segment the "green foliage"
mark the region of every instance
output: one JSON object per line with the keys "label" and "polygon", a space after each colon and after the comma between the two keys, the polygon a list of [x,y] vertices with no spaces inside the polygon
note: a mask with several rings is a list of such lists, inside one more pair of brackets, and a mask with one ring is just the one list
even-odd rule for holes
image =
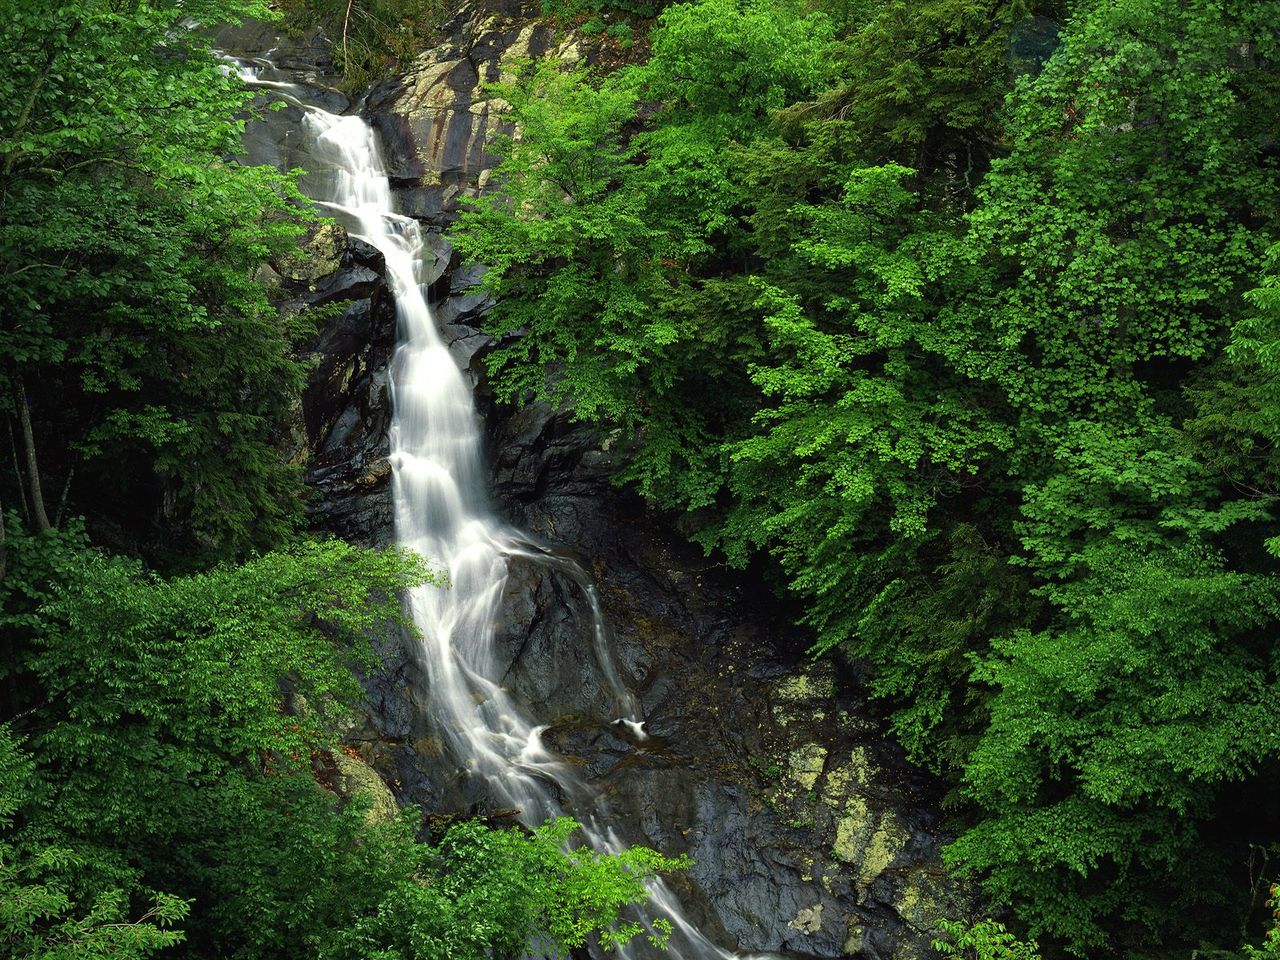
{"label": "green foliage", "polygon": [[[0,955],[8,957],[38,957],[49,960],[139,960],[182,941],[182,933],[168,928],[185,918],[189,905],[176,897],[157,893],[135,921],[128,916],[129,890],[120,889],[101,890],[87,906],[77,903],[72,896],[75,872],[86,865],[72,850],[55,847],[28,849],[10,844],[0,837]],[[35,775],[34,763],[21,751],[8,726],[0,726],[0,832],[12,827],[14,814],[29,800],[29,786]]]}
{"label": "green foliage", "polygon": [[[355,868],[333,855],[353,842],[360,819],[354,812],[337,817],[310,777],[310,754],[359,691],[348,664],[368,659],[367,634],[401,618],[396,589],[421,575],[418,564],[395,553],[365,554],[336,542],[307,544],[230,568],[164,581],[143,573],[135,562],[102,556],[51,530],[27,546],[8,524],[13,552],[1,589],[5,611],[26,609],[18,655],[23,667],[22,698],[14,705],[38,765],[23,823],[29,843],[76,850],[87,861],[78,871],[80,901],[142,877],[148,887],[198,902],[187,930],[193,948],[215,938],[265,956],[264,943],[300,937],[307,924],[344,911],[348,894],[319,882]],[[306,720],[282,711],[282,681],[316,708]],[[50,544],[52,582],[40,583],[45,571],[12,562]],[[306,836],[316,845],[313,853],[293,849]],[[23,598],[48,596],[33,613]],[[366,856],[353,849],[347,861]]]}
{"label": "green foliage", "polygon": [[838,19],[847,22],[847,37],[834,54],[836,61],[828,78],[829,88],[813,101],[791,104],[781,117],[788,127],[817,121],[870,162],[899,161],[927,174],[949,166],[959,194],[976,186],[1002,133],[1002,103],[1009,81],[1011,31],[1033,15],[1060,16],[1065,5],[1056,1],[1006,0],[986,5],[948,0],[894,0],[890,2],[827,4]]}
{"label": "green foliage", "polygon": [[121,6],[96,0],[51,5],[8,1],[0,5],[0,43],[9,54],[0,70],[0,286],[0,409],[12,418],[29,408],[51,516],[62,488],[71,493],[71,508],[172,542],[180,532],[213,552],[232,554],[270,546],[291,529],[301,512],[296,468],[280,462],[274,432],[296,402],[304,368],[288,354],[309,324],[280,315],[253,274],[266,257],[287,249],[301,231],[292,181],[273,170],[236,164],[242,122],[233,119],[251,96],[220,68],[199,25],[269,14],[264,5],[250,0],[208,0]]}
{"label": "green foliage", "polygon": [[[519,954],[533,940],[575,947],[594,935],[620,944],[640,931],[621,911],[646,897],[644,879],[685,864],[639,848],[608,856],[567,845],[575,824],[566,820],[532,832],[494,832],[473,823],[456,827],[437,846],[416,841],[420,817],[410,809],[389,824],[369,825],[360,798],[336,805],[314,760],[330,747],[361,693],[353,669],[375,664],[369,638],[390,629],[407,629],[399,591],[429,577],[422,561],[397,552],[364,552],[336,541],[308,542],[234,566],[166,580],[144,573],[136,562],[104,556],[62,530],[26,535],[9,514],[9,569],[0,585],[4,632],[19,639],[22,688],[6,713],[18,718],[0,732],[0,933],[15,958],[37,943],[51,955],[143,956],[164,946],[178,955],[249,958],[376,957],[416,960]],[[20,752],[10,731],[17,728],[27,737]]]}
{"label": "green foliage", "polygon": [[561,818],[527,834],[518,830],[491,830],[474,823],[452,827],[438,848],[424,848],[424,865],[435,877],[430,884],[412,878],[395,886],[374,913],[364,917],[321,950],[324,960],[443,958],[454,960],[483,960],[495,956],[517,956],[532,942],[544,943],[560,954],[582,946],[596,933],[607,951],[643,934],[656,946],[664,946],[669,927],[661,920],[658,932],[647,934],[638,922],[621,920],[621,909],[647,898],[643,881],[660,871],[684,868],[688,861],[667,859],[646,848],[632,848],[615,856],[598,854],[588,848],[568,846],[577,823]]}
{"label": "green foliage", "polygon": [[[457,243],[467,255],[490,266],[486,282],[500,300],[495,329],[499,335],[524,331],[493,354],[503,398],[537,395],[571,401],[579,417],[618,424],[629,431],[646,422],[648,436],[629,474],[651,493],[677,486],[688,501],[706,503],[718,485],[713,437],[747,409],[724,408],[715,396],[734,397],[756,347],[706,329],[706,310],[753,312],[754,288],[738,281],[685,284],[687,269],[715,255],[714,238],[734,225],[732,210],[744,195],[729,174],[728,143],[768,124],[768,112],[816,84],[831,32],[824,17],[797,19],[776,5],[713,0],[694,8],[679,4],[663,13],[649,64],[602,80],[583,73],[563,73],[547,62],[530,69],[520,81],[491,91],[512,105],[522,136],[506,143],[503,186],[466,215]],[[665,121],[631,137],[640,99],[658,101]],[[547,367],[563,374],[548,380]]]}
{"label": "green foliage", "polygon": [[1158,392],[1177,385],[1159,377],[1162,366],[1202,359],[1218,348],[1269,243],[1253,212],[1274,202],[1277,186],[1272,164],[1262,161],[1262,145],[1250,135],[1253,111],[1269,109],[1276,99],[1275,78],[1232,65],[1225,53],[1240,36],[1252,37],[1262,53],[1275,43],[1267,4],[1228,4],[1222,9],[1197,9],[1175,16],[1161,3],[1129,2],[1077,14],[1059,52],[1033,82],[1023,83],[1012,101],[1013,152],[985,183],[973,221],[978,241],[1008,262],[1010,282],[1001,286],[992,333],[1036,362],[1007,375],[1007,391],[1056,443],[1068,439],[1076,413],[1145,426],[1164,412],[1151,409]]}
{"label": "green foliage", "polygon": [[[731,557],[744,557],[748,549],[771,546],[798,589],[815,599],[807,619],[818,627],[820,647],[843,643],[855,629],[865,604],[856,599],[870,584],[854,575],[866,563],[866,547],[892,533],[908,541],[926,536],[929,511],[1014,444],[1009,428],[990,415],[1000,411],[999,401],[978,405],[987,387],[971,380],[959,359],[965,326],[934,317],[928,307],[930,277],[944,271],[956,238],[912,214],[917,197],[901,183],[909,171],[893,165],[852,170],[837,203],[792,211],[810,224],[792,243],[800,261],[821,280],[820,310],[806,310],[802,295],[767,286],[762,301],[769,354],[750,371],[762,399],[754,434],[729,446],[728,486],[735,501],[721,535]],[[794,464],[793,483],[783,486],[767,481],[780,463]],[[826,273],[840,277],[827,287]]]}
{"label": "green foliage", "polygon": [[1246,945],[1244,952],[1245,960],[1276,960],[1280,955],[1280,884],[1272,884],[1270,888],[1270,898],[1266,904],[1272,909],[1268,927],[1260,946]]}
{"label": "green foliage", "polygon": [[1040,960],[1039,946],[1035,940],[1024,942],[1018,940],[999,922],[989,919],[985,919],[972,924],[949,920],[939,921],[939,929],[944,936],[934,941],[933,946],[942,956],[962,958],[966,960]]}
{"label": "green foliage", "polygon": [[[540,67],[504,91],[522,136],[504,147],[501,186],[464,219],[458,246],[488,266],[502,346],[491,362],[503,397],[544,396],[617,433],[628,460],[619,477],[665,505],[688,510],[694,537],[738,565],[767,553],[781,579],[804,600],[818,653],[839,649],[873,666],[872,690],[895,704],[894,728],[913,756],[949,777],[962,833],[947,855],[1044,940],[1078,953],[1140,949],[1160,938],[1190,944],[1238,926],[1230,866],[1253,826],[1214,821],[1222,795],[1265,796],[1258,778],[1280,757],[1276,569],[1276,423],[1280,422],[1276,279],[1280,170],[1256,119],[1280,109],[1280,4],[1136,0],[1074,4],[1054,56],[1025,63],[1020,36],[1064,14],[1059,4],[942,2],[801,6],[699,0],[665,10],[652,35],[652,60],[602,80]],[[982,927],[987,951],[1023,949]]]}
{"label": "green foliage", "polygon": [[[1238,497],[1269,503],[1280,493],[1280,461],[1277,457],[1277,425],[1280,421],[1280,350],[1280,246],[1271,247],[1259,276],[1259,286],[1244,293],[1249,308],[1236,320],[1226,353],[1189,386],[1186,393],[1197,414],[1187,425],[1187,433],[1196,454],[1204,459],[1208,468],[1220,474]],[[1273,536],[1265,544],[1273,555],[1280,554],[1280,540]]]}
{"label": "green foliage", "polygon": [[991,336],[1017,348],[999,379],[1020,413],[1017,471],[1023,477],[1019,560],[1031,570],[1053,618],[996,640],[973,676],[993,688],[991,725],[966,764],[965,792],[985,815],[951,850],[952,859],[986,875],[986,889],[1001,902],[1022,904],[1033,931],[1049,933],[1081,949],[1107,946],[1117,930],[1139,937],[1178,927],[1167,906],[1188,897],[1222,901],[1220,851],[1196,842],[1197,824],[1209,818],[1222,783],[1249,779],[1278,750],[1274,645],[1263,640],[1278,616],[1276,573],[1269,562],[1242,569],[1223,552],[1236,530],[1271,521],[1265,502],[1239,497],[1184,444],[1182,372],[1220,351],[1245,305],[1241,295],[1258,271],[1274,225],[1260,225],[1253,212],[1277,191],[1276,172],[1247,130],[1255,113],[1275,108],[1276,78],[1259,76],[1223,56],[1241,34],[1274,51],[1274,7],[1243,3],[1176,11],[1151,3],[1106,4],[1076,15],[1058,55],[1012,99],[1014,152],[994,165],[972,219],[975,239],[1009,271],[990,308]]}
{"label": "green foliage", "polygon": [[634,30],[627,22],[611,24],[606,31],[606,35],[615,40],[621,45],[623,49],[630,49],[634,43]]}
{"label": "green foliage", "polygon": [[593,13],[597,19],[602,15],[619,14],[643,18],[655,17],[672,0],[541,0],[541,11],[544,16],[560,21],[571,21]]}
{"label": "green foliage", "polygon": [[989,721],[988,694],[971,684],[972,651],[1020,624],[1033,621],[1043,602],[1028,592],[1029,577],[994,545],[985,541],[977,527],[961,523],[944,539],[940,537],[886,552],[868,573],[869,582],[887,584],[865,609],[844,649],[868,660],[875,668],[869,683],[874,694],[900,704],[890,719],[895,734],[914,761],[952,777],[962,771],[974,742]]}

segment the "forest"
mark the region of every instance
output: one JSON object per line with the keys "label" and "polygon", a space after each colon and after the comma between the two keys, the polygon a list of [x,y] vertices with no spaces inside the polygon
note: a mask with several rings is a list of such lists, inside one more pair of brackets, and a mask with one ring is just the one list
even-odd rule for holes
{"label": "forest", "polygon": [[[572,67],[553,57],[523,59],[484,94],[503,103],[512,131],[494,140],[495,174],[448,233],[465,260],[485,266],[487,373],[501,405],[547,401],[617,440],[626,453],[616,475],[713,559],[767,585],[796,617],[796,653],[835,661],[864,684],[906,757],[942,784],[946,870],[980,890],[984,916],[945,919],[934,934],[939,955],[968,957],[1280,959],[1280,619],[1280,2],[1270,0],[544,0],[535,15],[608,54]],[[398,595],[441,580],[427,557],[327,539],[308,522],[309,491],[286,443],[308,370],[301,350],[326,313],[282,311],[260,268],[293,253],[320,216],[290,173],[237,160],[254,96],[216,57],[206,28],[249,19],[326,30],[353,86],[392,76],[427,43],[449,5],[358,0],[0,0],[0,405],[8,465],[0,482],[0,955],[11,958],[461,960],[597,950],[664,936],[632,918],[651,878],[690,866],[642,845],[611,853],[572,843],[571,819],[526,829],[462,820],[429,831],[413,806],[379,823],[365,797],[337,802],[322,777],[387,631],[414,631]]]}

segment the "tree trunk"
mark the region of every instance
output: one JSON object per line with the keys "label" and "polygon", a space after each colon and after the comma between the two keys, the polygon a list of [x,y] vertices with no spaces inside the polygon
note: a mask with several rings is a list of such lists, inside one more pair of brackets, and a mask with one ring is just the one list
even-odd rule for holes
{"label": "tree trunk", "polygon": [[49,530],[51,526],[47,515],[43,498],[35,444],[28,405],[23,381],[20,375],[15,378],[18,395],[18,411],[27,465],[28,481],[34,516],[38,528],[41,532]]}
{"label": "tree trunk", "polygon": [[26,495],[26,484],[21,472],[20,459],[18,452],[11,417],[5,416],[7,432],[10,442],[13,470],[18,498],[24,520],[30,525],[31,518]]}
{"label": "tree trunk", "polygon": [[61,527],[62,522],[68,502],[70,489],[75,473],[75,468],[73,466],[69,468],[63,487],[62,492],[53,521],[55,527]]}

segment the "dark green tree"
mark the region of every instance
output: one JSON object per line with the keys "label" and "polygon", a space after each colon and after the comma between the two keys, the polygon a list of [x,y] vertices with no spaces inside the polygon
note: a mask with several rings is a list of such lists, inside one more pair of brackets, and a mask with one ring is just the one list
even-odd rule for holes
{"label": "dark green tree", "polygon": [[289,352],[309,323],[279,314],[254,274],[264,259],[289,247],[300,231],[291,180],[270,169],[235,163],[247,92],[219,66],[199,25],[269,14],[264,5],[246,0],[121,4],[98,0],[37,4],[11,1],[0,6],[0,44],[7,52],[0,76],[0,328],[0,401],[20,453],[24,492],[10,486],[5,494],[42,528],[75,511],[160,540],[180,539],[224,555],[272,545],[294,524],[300,508],[296,469],[282,462],[274,446],[274,431],[295,405],[304,368]]}
{"label": "dark green tree", "polygon": [[421,816],[411,808],[388,822],[371,823],[360,795],[342,805],[324,788],[322,759],[360,699],[353,667],[374,665],[370,637],[405,624],[398,592],[428,576],[422,561],[396,552],[372,553],[334,541],[307,543],[236,566],[165,580],[144,573],[136,563],[91,551],[71,531],[11,532],[12,560],[43,557],[43,564],[14,563],[0,586],[0,629],[23,638],[21,707],[0,732],[0,954],[6,957],[103,955],[142,956],[160,947],[191,957],[381,957],[416,960],[519,954],[533,939],[577,947],[590,935],[623,941],[640,932],[619,913],[647,896],[642,882],[655,872],[683,865],[641,848],[607,856],[568,846],[572,821],[549,825],[531,835],[462,824],[433,846],[416,840]]}
{"label": "dark green tree", "polygon": [[952,848],[952,857],[987,876],[986,889],[1002,901],[1020,904],[1032,927],[1083,949],[1181,932],[1175,907],[1224,901],[1225,849],[1205,845],[1200,833],[1226,783],[1251,779],[1278,749],[1274,630],[1280,581],[1256,550],[1238,553],[1239,531],[1272,524],[1268,503],[1236,492],[1186,439],[1188,373],[1218,357],[1250,308],[1243,295],[1255,282],[1276,228],[1277,169],[1252,119],[1277,107],[1275,4],[1194,5],[1119,3],[1083,7],[1068,25],[1062,50],[1012,100],[1013,153],[994,167],[973,218],[974,238],[1003,271],[985,315],[990,337],[1010,348],[998,380],[1019,412],[1015,468],[1021,480],[1020,555],[1047,606],[1037,626],[999,639],[974,678],[994,688],[990,725],[966,765],[965,790],[986,816]]}

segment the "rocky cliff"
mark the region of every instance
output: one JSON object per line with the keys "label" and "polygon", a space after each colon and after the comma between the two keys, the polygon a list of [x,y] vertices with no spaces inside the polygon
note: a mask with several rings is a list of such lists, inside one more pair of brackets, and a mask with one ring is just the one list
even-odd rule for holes
{"label": "rocky cliff", "polygon": [[[571,60],[592,55],[536,19],[535,4],[494,2],[464,6],[402,79],[374,90],[359,106],[381,133],[402,211],[419,217],[430,232],[428,280],[434,309],[460,367],[471,374],[486,421],[495,502],[511,521],[575,556],[593,573],[626,677],[642,701],[652,739],[637,745],[608,725],[609,692],[591,653],[590,622],[581,586],[543,566],[514,561],[499,633],[509,686],[547,728],[546,743],[580,766],[608,800],[622,838],[693,857],[695,866],[672,884],[706,933],[729,947],[820,957],[924,957],[938,916],[965,914],[969,900],[942,874],[936,786],[904,761],[851,677],[841,676],[831,661],[811,665],[800,656],[806,641],[760,585],[725,570],[684,543],[668,518],[610,482],[614,451],[596,432],[538,404],[511,410],[488,401],[482,364],[488,299],[478,285],[479,272],[458,262],[446,235],[460,200],[483,187],[492,163],[485,144],[505,121],[480,88],[521,57],[552,55]],[[376,252],[331,226],[314,234],[304,257],[273,271],[287,309],[329,308],[311,351],[315,361],[291,455],[306,460],[316,526],[362,544],[384,544],[393,539],[386,432],[389,423],[388,368],[395,340],[395,317]],[[370,723],[350,736],[352,752],[378,771],[402,803],[419,803],[432,814],[477,813],[496,816],[421,721],[423,696],[410,647],[388,637],[385,670],[367,678]],[[249,28],[226,37],[225,46],[241,56],[267,53],[290,77],[331,88],[323,38],[284,38]],[[251,122],[245,138],[253,160],[306,168],[297,133],[299,111],[293,106]]]}

